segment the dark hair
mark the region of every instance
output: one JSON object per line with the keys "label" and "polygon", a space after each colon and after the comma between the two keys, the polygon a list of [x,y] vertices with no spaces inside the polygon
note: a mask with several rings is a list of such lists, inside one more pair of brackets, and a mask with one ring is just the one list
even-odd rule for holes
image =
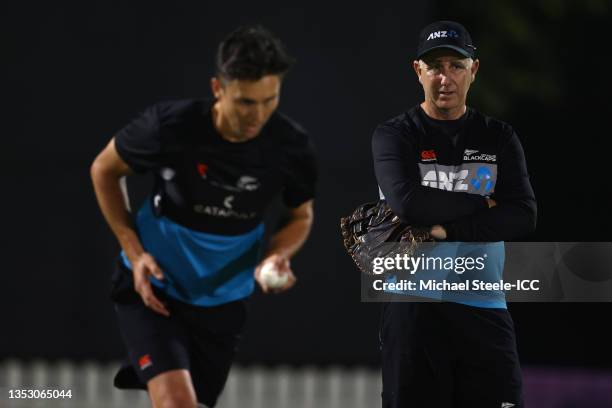
{"label": "dark hair", "polygon": [[219,45],[216,58],[216,76],[222,79],[229,80],[238,79],[257,80],[267,75],[283,75],[294,65],[294,59],[287,54],[280,40],[269,31],[260,25],[239,27],[227,36]]}

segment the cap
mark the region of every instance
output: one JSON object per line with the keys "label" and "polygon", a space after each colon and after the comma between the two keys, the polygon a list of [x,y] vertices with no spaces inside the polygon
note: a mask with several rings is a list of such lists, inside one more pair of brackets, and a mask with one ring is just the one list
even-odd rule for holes
{"label": "cap", "polygon": [[467,57],[474,58],[476,48],[472,43],[471,36],[464,26],[454,21],[437,21],[426,26],[420,33],[419,38],[419,42],[417,50],[417,59],[421,58],[423,55],[432,50],[442,48],[449,48],[454,50]]}

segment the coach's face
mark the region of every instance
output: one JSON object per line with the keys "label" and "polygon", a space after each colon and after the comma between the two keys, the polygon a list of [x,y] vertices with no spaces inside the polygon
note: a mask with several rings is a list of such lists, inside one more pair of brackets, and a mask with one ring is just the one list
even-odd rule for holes
{"label": "coach's face", "polygon": [[461,116],[465,110],[467,94],[471,84],[475,79],[480,61],[467,58],[452,49],[441,48],[430,52],[424,55],[422,59],[413,62],[413,67],[424,90],[425,101],[424,108],[428,114],[441,119],[451,119]]}
{"label": "coach's face", "polygon": [[222,135],[232,141],[243,141],[251,139],[257,136],[278,105],[282,78],[278,75],[268,75],[256,80],[223,80],[216,78],[212,78],[211,85],[216,101],[214,108],[216,112],[215,125]]}

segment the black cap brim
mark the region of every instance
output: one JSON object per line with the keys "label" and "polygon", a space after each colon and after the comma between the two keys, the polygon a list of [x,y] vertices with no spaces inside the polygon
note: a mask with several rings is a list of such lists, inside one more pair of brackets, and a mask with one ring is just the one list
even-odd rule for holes
{"label": "black cap brim", "polygon": [[440,49],[444,48],[451,49],[466,57],[467,58],[472,58],[475,56],[474,55],[459,47],[458,46],[448,45],[444,44],[446,45],[441,45],[432,47],[425,50],[420,53],[417,57],[419,59],[424,55],[431,51],[436,49]]}

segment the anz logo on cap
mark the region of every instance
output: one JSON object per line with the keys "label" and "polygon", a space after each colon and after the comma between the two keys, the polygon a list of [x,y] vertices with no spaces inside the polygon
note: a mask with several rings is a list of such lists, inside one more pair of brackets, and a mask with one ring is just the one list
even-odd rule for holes
{"label": "anz logo on cap", "polygon": [[427,36],[427,41],[438,38],[459,38],[459,36],[457,32],[453,30],[445,31],[435,31],[429,34],[428,38]]}

